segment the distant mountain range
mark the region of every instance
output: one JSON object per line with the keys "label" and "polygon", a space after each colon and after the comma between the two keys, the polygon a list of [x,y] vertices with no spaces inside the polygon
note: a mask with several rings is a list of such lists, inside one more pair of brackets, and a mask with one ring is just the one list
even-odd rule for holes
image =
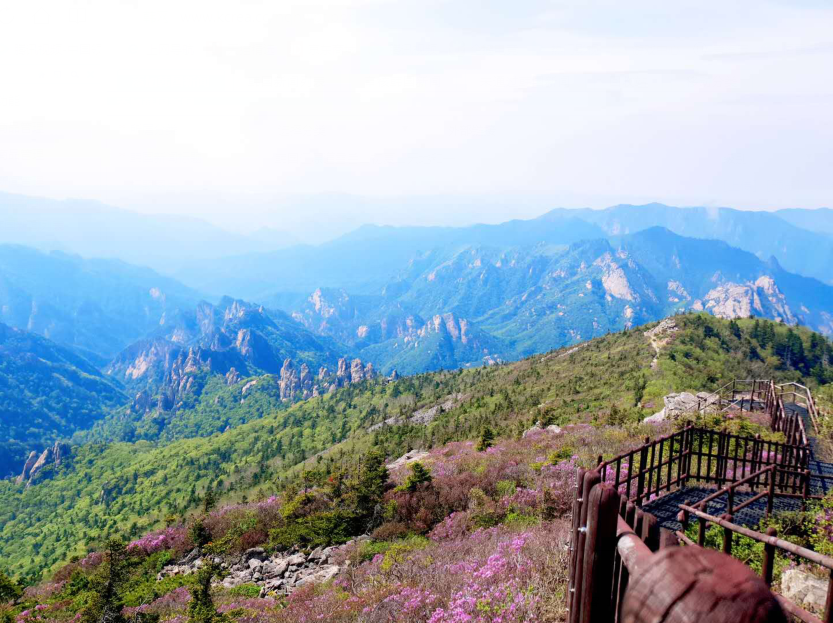
{"label": "distant mountain range", "polygon": [[[327,244],[196,261],[178,272],[191,284],[114,259],[88,259],[62,252],[45,252],[22,246],[0,245],[0,321],[6,325],[8,363],[0,362],[0,373],[7,372],[9,423],[6,463],[18,462],[24,453],[96,425],[99,439],[138,426],[142,435],[210,434],[270,409],[382,373],[409,374],[511,361],[688,310],[703,310],[725,318],[760,316],[833,334],[833,287],[828,283],[833,237],[826,231],[828,210],[808,224],[805,212],[754,213],[723,209],[678,209],[657,205],[619,206],[605,210],[555,210],[536,219],[459,228],[401,228],[366,226]],[[263,376],[256,404],[230,421],[200,400],[226,401]],[[29,432],[19,425],[31,417],[36,424]],[[189,424],[174,422],[177,413],[187,414]]]}
{"label": "distant mountain range", "polygon": [[833,335],[833,286],[786,272],[776,261],[764,262],[752,254],[718,241],[685,238],[658,226],[630,235],[577,242],[564,249],[541,245],[526,250],[475,246],[453,251],[435,251],[420,256],[378,295],[352,296],[344,290],[318,289],[292,315],[311,330],[341,340],[388,372],[392,368],[405,373],[464,365],[479,365],[502,359],[513,359],[580,341],[687,310],[705,310],[725,318],[755,315],[806,326]]}
{"label": "distant mountain range", "polygon": [[211,260],[191,262],[171,274],[192,287],[217,295],[226,294],[273,304],[291,305],[299,294],[306,294],[320,287],[344,288],[356,294],[375,293],[399,273],[419,254],[438,249],[450,252],[469,246],[487,246],[504,250],[535,247],[539,245],[564,246],[580,241],[634,233],[658,225],[681,236],[719,240],[752,253],[764,261],[773,257],[789,271],[833,284],[833,275],[828,269],[833,263],[833,236],[830,232],[833,211],[790,210],[777,213],[734,210],[727,208],[677,208],[654,203],[642,206],[622,205],[602,210],[578,209],[555,209],[535,219],[510,221],[496,225],[478,225],[456,228],[434,227],[384,227],[367,225],[335,240],[318,246],[299,246],[268,253],[250,253]]}

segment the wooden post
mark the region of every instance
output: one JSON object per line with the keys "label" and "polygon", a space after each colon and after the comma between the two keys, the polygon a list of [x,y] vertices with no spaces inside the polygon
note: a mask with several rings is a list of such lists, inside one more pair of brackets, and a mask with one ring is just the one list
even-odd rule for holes
{"label": "wooden post", "polygon": [[675,547],[679,545],[678,539],[674,533],[670,530],[664,528],[660,528],[660,532],[659,547],[660,550],[666,549],[670,547]]}
{"label": "wooden post", "polygon": [[[623,563],[617,549],[614,556],[613,579],[613,584],[611,594],[611,604],[612,612],[616,612],[620,588],[620,584]],[[618,515],[624,520],[627,515],[627,500],[623,495],[619,495],[619,504]]]}
{"label": "wooden post", "polygon": [[646,437],[643,445],[640,451],[639,466],[637,481],[637,486],[636,505],[639,506],[642,504],[642,499],[644,491],[645,481],[645,470],[647,465],[649,437]]}
{"label": "wooden post", "polygon": [[[764,553],[762,567],[762,577],[767,586],[771,587],[772,583],[775,557],[775,546],[767,543],[764,543]],[[769,527],[766,532],[767,536],[773,537],[777,537],[777,530],[773,527]]]}
{"label": "wooden post", "polygon": [[[681,509],[677,517],[678,521],[681,525],[681,530],[684,534],[687,529],[689,518],[689,512]],[[684,503],[685,506],[690,506],[691,504],[690,500],[685,500]]]}
{"label": "wooden post", "polygon": [[589,623],[612,620],[611,598],[614,555],[616,550],[619,497],[615,489],[608,484],[602,483],[593,487],[589,497],[588,520],[585,545],[585,561],[584,578],[581,589],[580,614],[579,623]]}
{"label": "wooden post", "polygon": [[643,514],[642,532],[638,533],[645,545],[653,552],[658,551],[660,546],[660,529],[659,524],[655,516],[647,512]]}
{"label": "wooden post", "polygon": [[734,489],[730,487],[727,493],[727,514],[733,514],[734,498]]}
{"label": "wooden post", "polygon": [[802,491],[802,498],[801,511],[804,512],[806,511],[807,498],[808,500],[810,493],[810,470],[804,470],[803,477],[804,481]]}
{"label": "wooden post", "polygon": [[580,599],[584,577],[585,561],[584,563],[587,525],[588,502],[592,488],[600,482],[600,474],[596,471],[591,471],[584,474],[582,489],[582,501],[580,518],[575,535],[576,558],[575,571],[576,569],[575,580],[570,598],[570,606],[569,619],[570,623],[579,623],[581,612],[581,603]]}
{"label": "wooden post", "polygon": [[770,467],[768,476],[769,482],[768,492],[767,499],[767,507],[766,516],[770,517],[773,511],[774,499],[774,488],[775,484],[776,472],[777,469],[774,465]]}
{"label": "wooden post", "polygon": [[571,605],[571,598],[578,573],[577,565],[578,555],[578,540],[579,534],[578,529],[581,525],[581,515],[583,486],[586,470],[578,468],[576,474],[574,501],[572,510],[571,525],[569,575],[568,590],[568,610]]}
{"label": "wooden post", "polygon": [[[723,545],[722,550],[724,554],[731,555],[732,545],[732,531],[728,527],[724,527],[723,541]],[[724,514],[721,518],[729,522],[731,522],[733,519],[732,515],[728,514]]]}
{"label": "wooden post", "polygon": [[697,542],[700,547],[704,547],[705,545],[707,524],[705,519],[701,518],[698,518],[698,537]]}

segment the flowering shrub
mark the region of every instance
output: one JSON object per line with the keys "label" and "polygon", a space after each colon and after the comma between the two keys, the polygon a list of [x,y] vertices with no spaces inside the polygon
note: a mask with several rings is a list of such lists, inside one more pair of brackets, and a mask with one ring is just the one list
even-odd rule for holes
{"label": "flowering shrub", "polygon": [[142,552],[149,555],[161,551],[169,549],[182,550],[186,549],[187,532],[184,526],[176,526],[150,533],[137,540],[130,543],[127,547],[128,551],[133,552]]}
{"label": "flowering shrub", "polygon": [[184,611],[191,599],[191,595],[188,589],[183,586],[172,591],[148,604],[144,604],[136,607],[128,607],[123,609],[123,614],[128,617],[134,617],[138,614],[143,613],[159,615],[163,619],[171,615]]}
{"label": "flowering shrub", "polygon": [[[445,539],[426,548],[411,550],[393,558],[381,554],[341,576],[329,587],[306,587],[290,596],[286,610],[281,611],[282,620],[301,623],[313,621],[356,621],[398,623],[414,621],[430,621],[434,623],[508,623],[524,621],[556,619],[564,613],[564,586],[566,581],[568,524],[563,520],[556,523],[547,523],[519,532],[505,526],[477,530],[464,536]],[[434,528],[438,532],[458,520],[457,515]]]}

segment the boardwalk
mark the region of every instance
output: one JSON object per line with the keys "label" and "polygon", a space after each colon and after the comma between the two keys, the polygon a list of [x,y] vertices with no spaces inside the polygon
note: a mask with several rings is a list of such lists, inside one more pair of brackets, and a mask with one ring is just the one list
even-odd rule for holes
{"label": "boardwalk", "polygon": [[[572,517],[568,598],[570,623],[687,623],[700,620],[724,623],[781,623],[792,617],[806,623],[833,623],[833,559],[779,538],[774,528],[768,528],[766,534],[754,531],[769,514],[805,509],[812,500],[819,500],[833,488],[833,464],[820,459],[817,436],[820,429],[820,417],[809,389],[796,383],[776,384],[773,380],[732,381],[713,394],[700,396],[693,420],[700,422],[719,414],[731,419],[753,412],[766,417],[772,431],[783,435],[783,442],[691,425],[670,435],[650,440],[622,455],[599,463],[595,470],[578,470]],[[771,591],[776,551],[780,551],[827,569],[830,578],[824,620]],[[764,544],[759,575],[731,556],[735,534]],[[722,552],[705,549],[708,525],[716,526],[722,535]],[[693,539],[685,529],[693,521],[697,530]]]}
{"label": "boardwalk", "polygon": [[[643,510],[650,513],[656,517],[661,527],[674,531],[680,530],[681,526],[677,518],[680,504],[695,505],[716,491],[718,487],[710,486],[691,486],[679,489],[643,505]],[[810,419],[807,407],[796,403],[784,403],[784,407],[789,416],[797,416],[801,418],[808,433],[809,453],[808,468],[811,472],[810,481],[810,492],[814,495],[825,495],[833,489],[833,463],[821,461],[817,457],[817,438]],[[766,501],[762,499],[733,514],[734,523],[756,528],[766,515],[767,507]],[[797,511],[802,509],[802,500],[775,495],[774,512]],[[719,516],[727,512],[727,499],[723,497],[706,503],[704,510],[712,515]],[[736,491],[735,496],[736,506],[755,496],[752,491]]]}

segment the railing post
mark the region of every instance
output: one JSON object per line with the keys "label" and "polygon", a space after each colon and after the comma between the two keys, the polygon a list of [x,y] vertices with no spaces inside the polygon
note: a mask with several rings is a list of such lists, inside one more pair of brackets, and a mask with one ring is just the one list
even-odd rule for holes
{"label": "railing post", "polygon": [[807,503],[810,493],[810,470],[804,470],[803,479],[804,481],[802,491],[802,500],[801,511],[805,513]]}
{"label": "railing post", "polygon": [[575,579],[571,588],[572,592],[569,599],[570,606],[569,619],[570,623],[578,623],[581,615],[581,595],[585,566],[585,545],[587,526],[588,502],[592,488],[601,481],[598,471],[588,471],[584,475],[580,491],[582,500],[578,525],[573,535],[576,559],[575,566]]}
{"label": "railing post", "polygon": [[[767,586],[771,587],[772,583],[775,557],[775,546],[765,542],[764,547],[764,553],[762,565],[762,577]],[[777,537],[777,530],[773,527],[769,527],[766,532],[767,536],[772,537]]]}
{"label": "railing post", "polygon": [[698,517],[698,535],[697,542],[700,547],[704,547],[705,545],[707,524],[705,519],[701,517]]}
{"label": "railing post", "polygon": [[767,509],[766,513],[767,517],[771,516],[773,511],[774,499],[774,490],[776,473],[777,467],[773,464],[769,469],[769,476],[768,474],[769,483],[767,499]]}
{"label": "railing post", "polygon": [[730,484],[727,493],[727,514],[732,515],[734,511],[733,507],[734,505],[734,490]]}
{"label": "railing post", "polygon": [[578,553],[578,543],[580,534],[577,530],[582,526],[581,522],[582,506],[583,501],[582,497],[584,481],[586,470],[579,468],[576,471],[575,493],[571,521],[570,555],[569,568],[568,597],[568,612],[571,607],[572,596],[578,573],[577,562],[579,558]]}
{"label": "railing post", "polygon": [[642,506],[642,498],[644,493],[645,477],[645,471],[647,464],[649,437],[645,437],[644,444],[640,452],[639,465],[639,469],[637,481],[637,487],[636,506]]}
{"label": "railing post", "polygon": [[618,519],[619,496],[617,491],[610,485],[602,483],[593,487],[589,499],[588,518],[585,547],[585,565],[584,578],[581,589],[581,610],[579,623],[588,623],[612,621],[611,596],[613,578],[614,556],[616,552],[616,531]]}
{"label": "railing post", "polygon": [[[728,527],[724,527],[722,552],[728,555],[731,555],[732,547],[732,531]],[[731,514],[724,514],[721,518],[728,522],[732,522],[733,518]]]}

